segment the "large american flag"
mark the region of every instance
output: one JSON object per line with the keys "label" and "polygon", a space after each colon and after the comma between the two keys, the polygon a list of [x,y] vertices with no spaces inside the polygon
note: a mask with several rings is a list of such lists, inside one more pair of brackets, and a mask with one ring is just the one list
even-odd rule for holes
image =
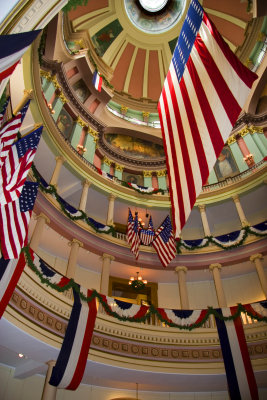
{"label": "large american flag", "polygon": [[182,229],[186,222],[198,196],[209,175],[221,151],[244,104],[250,89],[257,76],[243,65],[231,51],[207,16],[197,0],[192,0],[176,46],[159,101],[158,106],[169,177],[175,237],[178,238]]}
{"label": "large american flag", "polygon": [[18,259],[22,246],[23,248],[27,243],[28,231],[28,227],[38,190],[38,182],[28,182],[27,180],[24,184],[21,194],[17,199],[6,204],[0,207],[0,231],[1,249],[4,259]]}
{"label": "large american flag", "polygon": [[164,267],[165,267],[175,258],[176,254],[176,246],[172,228],[171,221],[169,216],[167,216],[161,225],[158,229],[155,234],[154,240],[152,244],[157,252],[161,262]]}
{"label": "large american flag", "polygon": [[2,125],[4,125],[0,131],[0,168],[2,167],[12,145],[17,137],[17,135],[22,124],[29,106],[30,100],[25,104],[25,106],[18,112],[19,113],[6,123]]}
{"label": "large american flag", "polygon": [[0,205],[2,206],[17,199],[20,195],[22,188],[27,176],[37,149],[42,131],[42,126],[16,142],[12,146],[5,159],[5,161],[0,171]]}

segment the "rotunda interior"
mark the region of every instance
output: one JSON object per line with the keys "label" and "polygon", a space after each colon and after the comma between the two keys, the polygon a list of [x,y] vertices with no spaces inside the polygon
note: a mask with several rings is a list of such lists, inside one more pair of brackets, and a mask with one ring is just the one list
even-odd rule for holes
{"label": "rotunda interior", "polygon": [[[40,183],[29,227],[29,246],[51,271],[62,275],[84,288],[123,302],[166,310],[207,310],[260,302],[267,299],[267,206],[266,199],[267,123],[267,10],[262,1],[206,0],[199,1],[226,42],[242,63],[258,75],[241,113],[196,202],[176,244],[176,257],[164,268],[154,246],[140,244],[138,260],[133,254],[127,241],[128,210],[139,217],[139,228],[147,228],[151,217],[156,231],[168,215],[172,218],[169,181],[157,105],[175,46],[189,6],[190,0],[146,1],[122,0],[90,0],[82,2],[62,0],[16,0],[5,6],[0,26],[1,36],[40,29],[40,33],[2,89],[1,105],[10,95],[9,118],[30,99],[30,105],[20,130],[22,137],[42,125],[43,132],[28,179]],[[72,290],[59,290],[27,262],[0,322],[0,399],[89,399],[93,400],[168,399],[229,399],[226,373],[214,315],[210,315],[202,325],[188,330],[169,325],[155,313],[142,322],[131,322],[107,313],[99,298],[97,315],[83,379],[76,392],[48,387],[47,377],[58,356],[70,317],[73,301]],[[242,312],[243,326],[260,399],[267,397],[267,325]],[[138,276],[147,281],[138,291],[129,284],[129,278]],[[96,89],[93,81],[96,71],[102,82],[101,92]]]}

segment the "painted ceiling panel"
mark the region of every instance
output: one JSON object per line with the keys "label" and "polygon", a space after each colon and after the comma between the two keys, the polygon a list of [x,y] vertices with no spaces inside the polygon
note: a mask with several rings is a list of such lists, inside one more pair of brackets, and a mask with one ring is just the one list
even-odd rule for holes
{"label": "painted ceiling panel", "polygon": [[213,9],[236,17],[239,18],[244,21],[247,21],[251,19],[251,14],[246,12],[247,6],[247,2],[242,2],[239,0],[226,0],[222,1],[214,0],[204,0],[203,5],[204,9],[207,8]]}
{"label": "painted ceiling panel", "polygon": [[159,67],[158,52],[156,51],[150,51],[149,56],[148,80],[148,97],[156,101],[159,99],[162,88],[161,86],[160,73]]}
{"label": "painted ceiling panel", "polygon": [[129,43],[126,47],[118,63],[114,72],[113,78],[111,82],[114,87],[115,87],[117,91],[123,91],[124,85],[125,80],[127,73],[131,60],[134,50],[134,45]]}
{"label": "painted ceiling panel", "polygon": [[214,15],[209,15],[210,20],[214,23],[221,35],[237,46],[241,46],[245,38],[244,35],[244,29],[230,22],[218,17]]}
{"label": "painted ceiling panel", "polygon": [[98,10],[104,8],[108,7],[109,1],[107,0],[90,0],[86,6],[79,6],[74,10],[68,13],[69,19],[72,21],[84,15]]}
{"label": "painted ceiling panel", "polygon": [[143,96],[143,86],[144,74],[144,70],[146,55],[146,50],[144,49],[138,49],[133,69],[132,73],[129,87],[129,91],[133,97],[138,98],[144,97]]}

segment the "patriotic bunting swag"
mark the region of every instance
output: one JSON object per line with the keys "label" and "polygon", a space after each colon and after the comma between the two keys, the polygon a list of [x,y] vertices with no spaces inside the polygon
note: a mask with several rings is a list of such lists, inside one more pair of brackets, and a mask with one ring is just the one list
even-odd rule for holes
{"label": "patriotic bunting swag", "polygon": [[207,16],[197,0],[192,0],[176,46],[158,104],[158,109],[161,126],[170,186],[169,187],[172,207],[175,238],[179,238],[180,233],[188,218],[197,198],[211,171],[220,153],[245,102],[250,89],[257,76],[243,65],[231,51]]}
{"label": "patriotic bunting swag", "polygon": [[[242,323],[240,316],[234,320],[225,321],[216,317],[216,323],[222,351],[228,385],[228,388],[231,400],[259,400],[258,392],[255,378],[250,359],[247,346]],[[232,317],[236,312],[238,307],[226,308],[218,309],[218,314],[224,317]]]}
{"label": "patriotic bunting swag", "polygon": [[[49,383],[54,386],[71,390],[75,390],[79,385],[82,379],[84,373],[92,336],[94,328],[97,311],[96,306],[96,299],[93,299],[90,303],[82,300],[74,288],[73,292],[74,298],[73,307],[63,342],[56,364],[53,369]],[[85,291],[80,288],[85,295],[90,296],[91,292],[90,290]]]}

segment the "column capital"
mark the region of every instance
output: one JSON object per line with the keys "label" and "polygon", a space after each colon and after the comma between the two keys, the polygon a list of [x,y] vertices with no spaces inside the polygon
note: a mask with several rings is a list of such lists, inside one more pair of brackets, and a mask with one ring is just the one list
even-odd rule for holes
{"label": "column capital", "polygon": [[91,183],[92,182],[87,179],[86,179],[82,182],[82,186],[84,187],[88,187],[89,188],[91,184]]}
{"label": "column capital", "polygon": [[115,257],[106,253],[103,253],[101,257],[100,257],[102,260],[107,259],[111,260],[109,261],[114,261],[115,259]]}
{"label": "column capital", "polygon": [[50,223],[50,219],[43,213],[41,212],[40,214],[35,216],[35,219],[38,220],[39,218],[43,218],[45,220],[46,224],[49,224]]}
{"label": "column capital", "polygon": [[186,273],[188,269],[186,266],[179,266],[175,267],[175,269],[176,272],[182,271]]}
{"label": "column capital", "polygon": [[222,267],[223,266],[219,263],[214,263],[209,265],[209,269],[212,271],[217,268],[218,269],[220,270]]}
{"label": "column capital", "polygon": [[24,94],[25,98],[29,99],[33,99],[34,95],[34,93],[33,89],[24,89]]}
{"label": "column capital", "polygon": [[62,161],[62,164],[65,160],[65,158],[61,155],[57,156],[55,158],[56,161]]}
{"label": "column capital", "polygon": [[112,193],[110,193],[109,196],[109,200],[114,200],[118,197]]}
{"label": "column capital", "polygon": [[200,212],[204,212],[206,209],[206,205],[204,204],[199,204],[198,207],[200,211]]}
{"label": "column capital", "polygon": [[165,170],[158,170],[157,172],[156,170],[157,177],[165,177],[167,173],[167,171]]}
{"label": "column capital", "polygon": [[50,360],[45,363],[50,367],[54,367],[56,363],[56,361],[54,360]]}
{"label": "column capital", "polygon": [[251,262],[255,262],[255,260],[259,259],[259,260],[263,259],[263,255],[260,253],[256,253],[258,254],[251,255],[250,260]]}
{"label": "column capital", "polygon": [[78,247],[82,247],[84,246],[82,242],[77,239],[73,238],[69,243],[68,241],[68,246],[73,247],[71,246],[76,243],[80,246]]}
{"label": "column capital", "polygon": [[143,172],[143,176],[146,177],[152,177],[153,171],[150,171],[146,170],[144,171]]}
{"label": "column capital", "polygon": [[124,168],[124,166],[119,164],[115,163],[115,170],[122,172],[123,172]]}
{"label": "column capital", "polygon": [[232,196],[233,201],[236,203],[236,202],[240,202],[238,194],[236,194]]}

